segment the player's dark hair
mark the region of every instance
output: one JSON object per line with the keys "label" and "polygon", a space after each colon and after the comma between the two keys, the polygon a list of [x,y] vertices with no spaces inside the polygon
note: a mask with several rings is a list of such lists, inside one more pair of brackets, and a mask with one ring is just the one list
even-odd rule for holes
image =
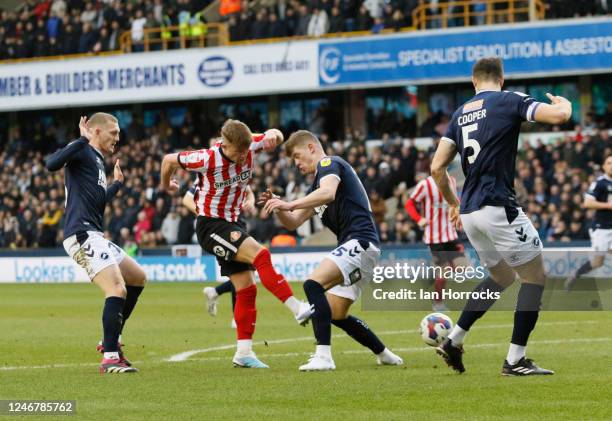
{"label": "player's dark hair", "polygon": [[291,157],[295,148],[296,147],[310,142],[315,143],[321,145],[319,140],[314,134],[309,131],[305,130],[298,130],[290,135],[289,139],[285,143],[285,150],[288,157]]}
{"label": "player's dark hair", "polygon": [[474,78],[480,81],[490,81],[497,82],[501,83],[503,79],[503,63],[501,59],[497,57],[489,57],[480,59],[475,63],[473,67],[472,74]]}
{"label": "player's dark hair", "polygon": [[90,127],[94,126],[103,125],[109,122],[118,123],[118,119],[114,116],[110,114],[102,112],[96,112],[98,113],[94,113],[90,118],[89,117],[88,124]]}
{"label": "player's dark hair", "polygon": [[240,121],[232,119],[228,119],[224,124],[221,129],[221,135],[231,144],[237,147],[238,149],[243,150],[248,148],[252,142],[252,135],[251,131],[247,125]]}

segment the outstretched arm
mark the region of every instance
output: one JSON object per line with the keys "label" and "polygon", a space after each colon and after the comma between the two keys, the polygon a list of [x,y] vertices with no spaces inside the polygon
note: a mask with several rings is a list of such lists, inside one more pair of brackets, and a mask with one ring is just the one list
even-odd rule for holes
{"label": "outstretched arm", "polygon": [[[291,211],[278,210],[274,212],[283,226],[287,229],[292,231],[296,229],[309,219],[314,215],[314,209],[302,209]],[[274,195],[269,188],[267,191],[261,194],[257,202],[260,205],[266,205],[268,201],[279,198],[278,196]]]}
{"label": "outstretched arm", "polygon": [[80,133],[81,137],[71,142],[63,148],[58,150],[46,158],[45,159],[45,167],[50,171],[56,171],[60,169],[75,156],[76,156],[89,141],[89,132],[87,126],[87,118],[82,116],[79,123]]}
{"label": "outstretched arm", "polygon": [[46,158],[45,159],[45,167],[50,171],[56,171],[60,169],[75,156],[79,153],[88,142],[87,138],[81,137],[76,140],[71,142],[66,146],[58,150]]}
{"label": "outstretched arm", "polygon": [[179,153],[174,153],[165,155],[162,161],[160,178],[160,182],[159,191],[167,191],[174,192],[178,190],[178,185],[175,180],[171,180],[171,178],[174,173],[177,169],[181,167],[178,159]]}
{"label": "outstretched arm", "polygon": [[282,144],[284,140],[284,136],[280,130],[273,128],[266,131],[262,134],[253,134],[253,142],[251,145],[251,149],[256,153],[263,151],[269,152],[273,151],[276,147]]}
{"label": "outstretched arm", "polygon": [[550,100],[551,104],[538,103],[533,115],[533,119],[537,122],[551,124],[562,124],[566,122],[571,118],[572,112],[572,106],[570,101],[563,97],[559,96],[555,96],[549,93],[546,94]]}
{"label": "outstretched arm", "polygon": [[306,196],[291,202],[286,202],[279,199],[272,199],[266,203],[265,210],[270,213],[277,209],[280,210],[287,210],[291,211],[301,209],[313,209],[319,206],[332,202],[335,198],[336,192],[340,182],[340,180],[337,176],[329,175],[322,178],[319,183],[319,187]]}

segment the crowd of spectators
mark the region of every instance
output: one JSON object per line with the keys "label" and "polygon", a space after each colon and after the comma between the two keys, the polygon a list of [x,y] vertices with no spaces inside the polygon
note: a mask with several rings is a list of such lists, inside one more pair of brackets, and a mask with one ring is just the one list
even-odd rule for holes
{"label": "crowd of spectators", "polygon": [[[206,147],[207,140],[198,129],[200,123],[188,112],[181,127],[172,127],[163,115],[151,127],[145,127],[141,119],[136,118],[122,132],[122,140],[115,155],[106,159],[107,173],[112,178],[112,167],[116,159],[120,158],[126,181],[122,189],[106,208],[106,236],[128,250],[194,242],[194,217],[181,203],[182,195],[194,181],[193,174],[180,171],[177,176],[182,186],[181,194],[172,197],[158,192],[160,164],[163,155],[176,149]],[[607,130],[591,127],[584,129],[577,127],[576,135],[560,135],[558,143],[546,144],[539,141],[521,147],[517,167],[516,189],[521,204],[533,220],[543,239],[551,241],[587,240],[591,213],[581,207],[583,194],[600,171],[601,163],[612,151],[612,143]],[[0,152],[0,247],[61,247],[65,193],[62,171],[50,173],[44,168],[43,157],[77,135],[76,123],[65,123],[44,127],[39,123],[23,128],[13,126]],[[418,149],[413,141],[396,136],[383,135],[380,146],[368,148],[364,135],[348,130],[341,139],[333,139],[324,133],[320,137],[328,153],[341,156],[351,164],[364,184],[383,243],[419,243],[423,231],[404,213],[403,206],[415,183],[428,175],[430,162],[436,142],[427,150]],[[270,187],[289,201],[305,195],[313,177],[301,175],[280,148],[276,153],[259,155],[251,186],[256,195]],[[245,215],[250,233],[261,242],[270,242],[277,234],[288,234],[274,219],[257,208]],[[316,216],[292,234],[301,240],[323,228]],[[205,126],[221,127],[221,115],[219,121],[207,122]]]}
{"label": "crowd of spectators", "polygon": [[[135,50],[140,50],[145,28],[157,28],[170,25],[175,26],[183,22],[190,26],[192,17],[210,4],[211,0],[26,0],[16,9],[0,9],[0,59],[40,57],[81,53],[95,53],[118,50],[121,33],[130,30]],[[327,34],[356,31],[369,31],[379,34],[384,28],[396,31],[413,25],[412,13],[420,4],[427,3],[428,28],[438,28],[443,25],[440,19],[441,9],[438,0],[318,0],[314,1],[278,0],[248,1],[244,0],[240,12],[229,15],[224,18],[227,23],[231,41],[237,41],[296,36],[318,37]],[[546,0],[548,18],[561,18],[611,13],[612,7],[609,1],[595,0],[576,1],[566,0]],[[483,1],[474,0],[470,7],[473,12],[482,12],[487,7]],[[464,26],[463,18],[456,17],[449,20],[447,26]],[[482,25],[486,23],[484,16],[473,16],[470,25]],[[454,6],[448,13],[463,12],[461,6]],[[503,14],[497,14],[496,22],[504,20]],[[508,7],[501,3],[496,3],[495,7]]]}
{"label": "crowd of spectators", "polygon": [[[368,31],[376,34],[385,29],[397,31],[414,25],[412,12],[424,3],[427,19],[426,28],[434,29],[443,27],[441,0],[319,0],[306,2],[297,0],[252,2],[259,7],[249,7],[248,2],[244,2],[241,11],[227,18],[231,41],[238,41],[297,36],[317,37],[328,34],[357,31]],[[596,0],[575,1],[569,0],[545,0],[546,18],[565,18],[589,16],[612,13],[612,4],[606,1]],[[469,11],[482,14],[470,17],[470,25],[486,25],[486,1],[472,0]],[[464,26],[463,5],[454,5],[449,7],[447,13],[455,16],[448,19],[446,27]],[[508,3],[498,2],[492,5],[496,13],[494,23],[506,23],[509,19],[501,10],[508,10]],[[515,15],[514,21],[528,21],[528,13]],[[515,8],[527,8],[528,0],[515,2]]]}
{"label": "crowd of spectators", "polygon": [[182,13],[191,14],[201,10],[211,2],[207,0],[137,0],[131,1],[109,0],[26,0],[16,9],[0,10],[0,59],[30,58],[81,53],[96,53],[120,49],[120,37],[123,32],[131,30],[134,42],[142,41],[144,28],[159,28],[166,18],[173,25],[178,24],[178,16]]}

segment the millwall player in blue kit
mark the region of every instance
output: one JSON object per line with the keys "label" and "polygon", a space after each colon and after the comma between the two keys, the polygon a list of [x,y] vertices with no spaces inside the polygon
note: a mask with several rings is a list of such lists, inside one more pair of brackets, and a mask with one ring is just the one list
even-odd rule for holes
{"label": "millwall player in blue kit", "polygon": [[[491,276],[477,286],[475,291],[489,297],[485,299],[470,299],[448,338],[437,350],[451,368],[461,373],[465,370],[462,359],[464,337],[472,326],[495,302],[494,297],[514,282],[517,273],[521,280],[514,320],[514,327],[507,357],[503,364],[502,375],[512,376],[552,374],[554,372],[539,367],[531,360],[526,358],[525,351],[528,339],[537,322],[546,277],[541,253],[542,247],[537,231],[517,203],[514,188],[515,165],[521,124],[526,121],[554,124],[562,124],[571,118],[571,103],[564,98],[547,94],[551,104],[541,103],[522,93],[503,91],[503,67],[500,58],[484,58],[477,61],[473,68],[472,81],[477,94],[454,112],[445,137],[441,140],[431,166],[432,175],[450,207],[450,217],[458,226],[462,225],[469,240],[478,253],[481,261],[489,270]],[[451,187],[447,169],[457,153],[460,154],[465,179],[461,203]]]}
{"label": "millwall player in blue kit", "polygon": [[64,237],[64,247],[67,253],[85,270],[91,281],[101,288],[106,298],[102,316],[103,332],[103,342],[97,349],[104,353],[99,369],[101,373],[131,373],[137,371],[124,356],[119,342],[122,329],[132,312],[145,285],[145,274],[142,268],[119,247],[103,237],[103,220],[106,203],[110,201],[122,186],[124,178],[117,159],[114,168],[114,181],[108,189],[103,156],[112,154],[119,139],[119,128],[117,119],[112,115],[104,113],[95,113],[88,122],[85,116],[81,118],[79,125],[81,137],[46,158],[45,167],[50,171],[55,171],[65,168],[66,202]]}
{"label": "millwall player in blue kit", "polygon": [[602,266],[606,256],[612,249],[612,156],[608,156],[605,160],[603,165],[604,175],[598,177],[596,181],[592,183],[584,198],[583,207],[589,209],[594,209],[595,213],[590,232],[592,246],[594,253],[591,259],[585,263],[574,273],[566,280],[564,285],[567,292],[570,292],[577,279],[591,271]]}
{"label": "millwall player in blue kit", "polygon": [[317,344],[315,353],[307,364],[301,366],[299,371],[312,371],[335,370],[335,365],[331,352],[331,324],[341,328],[350,336],[375,354],[379,365],[403,365],[403,360],[389,350],[362,320],[348,314],[351,305],[361,294],[360,282],[371,280],[374,268],[380,255],[379,238],[373,219],[369,201],[364,188],[353,168],[341,158],[334,156],[326,156],[322,146],[316,136],[304,129],[292,134],[285,144],[285,151],[303,174],[315,174],[315,178],[307,196],[290,202],[286,202],[272,196],[271,191],[265,192],[260,201],[267,212],[274,212],[287,229],[293,230],[316,214],[322,218],[322,222],[337,236],[339,246],[325,258],[304,283],[304,290],[309,302],[313,307],[312,322]]}

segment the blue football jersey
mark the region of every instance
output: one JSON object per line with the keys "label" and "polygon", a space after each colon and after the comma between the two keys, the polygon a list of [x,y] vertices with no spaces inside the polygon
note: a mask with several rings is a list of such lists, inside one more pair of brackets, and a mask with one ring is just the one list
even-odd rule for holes
{"label": "blue football jersey", "polygon": [[[590,197],[599,202],[607,203],[612,201],[612,179],[604,175],[599,177],[596,181],[591,184],[585,196]],[[612,210],[599,209],[595,211],[594,218],[592,222],[592,228],[611,229],[612,227]]]}
{"label": "blue football jersey", "polygon": [[466,178],[462,192],[461,213],[469,213],[477,210],[484,206],[518,206],[514,188],[515,166],[520,128],[523,121],[532,121],[537,107],[541,104],[529,96],[521,93],[504,91],[481,91],[454,112],[446,134],[441,140],[454,143],[461,158],[463,172]]}
{"label": "blue football jersey", "polygon": [[336,177],[340,181],[334,201],[315,209],[317,214],[322,220],[323,224],[331,230],[337,237],[339,245],[351,239],[365,240],[379,246],[379,239],[373,218],[370,203],[366,191],[354,170],[348,163],[338,156],[330,156],[322,159],[318,164],[314,181],[308,192],[309,193],[319,188],[321,179],[328,176]]}
{"label": "blue football jersey", "polygon": [[45,164],[48,170],[55,171],[65,167],[66,204],[64,234],[65,239],[78,232],[93,231],[103,232],[103,220],[106,203],[116,194],[122,184],[116,180],[107,190],[106,176],[103,155],[88,143],[87,139],[79,138],[46,158]]}

